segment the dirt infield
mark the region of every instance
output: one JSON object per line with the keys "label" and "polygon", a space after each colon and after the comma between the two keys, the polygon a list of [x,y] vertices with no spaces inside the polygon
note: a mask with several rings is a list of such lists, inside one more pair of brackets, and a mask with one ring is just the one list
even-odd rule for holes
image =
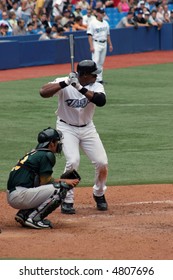
{"label": "dirt infield", "polygon": [[[23,228],[15,222],[14,218],[16,210],[7,205],[5,192],[0,192],[0,203],[1,207],[0,216],[0,259],[71,259],[138,260],[173,260],[173,185],[142,185],[140,186],[116,186],[108,187],[106,194],[109,206],[108,211],[104,212],[97,211],[92,196],[92,188],[82,188],[80,187],[75,189],[75,205],[77,212],[75,215],[62,215],[59,208],[48,217],[55,227],[50,230],[36,230]],[[112,68],[129,67],[134,65],[138,65],[162,63],[168,63],[173,62],[173,52],[154,52],[142,54],[124,55],[106,58],[105,69]],[[39,77],[49,75],[64,74],[69,72],[70,64],[59,66],[55,65],[51,66],[33,67],[22,69],[0,71],[0,81]]]}
{"label": "dirt infield", "polygon": [[92,198],[92,188],[79,188],[75,190],[76,198],[75,202],[77,213],[74,215],[67,215],[61,214],[59,208],[48,217],[53,222],[54,228],[50,230],[38,230],[22,228],[14,221],[14,217],[16,210],[8,206],[6,202],[6,196],[4,192],[0,193],[0,202],[1,206],[0,219],[1,223],[0,246],[0,258],[7,258],[32,259],[118,259],[126,260],[141,259],[153,260],[166,259],[173,259],[173,210],[172,189],[173,185],[147,185],[143,186],[123,186],[109,187],[106,195],[109,203],[109,210],[105,212],[100,212],[96,210],[94,202]]}

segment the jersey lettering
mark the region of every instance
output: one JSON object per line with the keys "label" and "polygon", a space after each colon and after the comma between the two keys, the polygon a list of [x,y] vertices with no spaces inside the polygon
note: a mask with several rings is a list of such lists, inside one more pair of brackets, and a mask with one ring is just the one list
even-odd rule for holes
{"label": "jersey lettering", "polygon": [[[21,168],[21,164],[22,166],[28,158],[28,155],[26,155],[26,157],[25,155],[23,159],[22,157],[21,161],[20,159],[18,163],[15,167],[13,167],[11,171],[17,170]],[[19,164],[20,164],[20,165],[19,166]]]}
{"label": "jersey lettering", "polygon": [[67,104],[67,106],[74,108],[85,108],[89,102],[90,101],[86,98],[84,98],[80,100],[78,99],[68,99],[65,101]]}
{"label": "jersey lettering", "polygon": [[15,167],[13,167],[11,171],[17,170],[21,168],[21,167],[27,160],[29,156],[30,155],[31,155],[35,154],[36,150],[35,149],[33,150],[29,153],[28,153],[21,159],[20,159]]}
{"label": "jersey lettering", "polygon": [[104,27],[97,28],[95,29],[96,33],[98,33],[103,31],[107,31],[107,27],[106,26]]}

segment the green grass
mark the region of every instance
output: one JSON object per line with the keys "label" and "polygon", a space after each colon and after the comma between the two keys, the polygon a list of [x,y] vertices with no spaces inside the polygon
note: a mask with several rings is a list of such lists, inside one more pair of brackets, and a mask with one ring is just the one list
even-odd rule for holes
{"label": "green grass", "polygon": [[[103,142],[107,152],[109,161],[109,168],[108,185],[140,184],[153,183],[173,183],[173,80],[172,76],[173,70],[173,64],[163,64],[161,65],[156,65],[104,71],[105,87],[107,94],[107,105],[102,108],[97,108],[94,118],[95,124]],[[39,131],[49,126],[55,127],[55,112],[57,105],[57,98],[42,99],[39,95],[39,88],[45,83],[53,79],[55,77],[44,77],[46,78],[32,79],[9,82],[1,82],[0,87],[0,114],[1,124],[0,151],[1,165],[0,189],[5,189],[9,171],[14,164],[16,163],[17,159],[36,145],[36,137]],[[81,154],[81,162],[79,170],[82,177],[82,181],[80,185],[93,185],[94,172],[93,167],[85,155]],[[57,157],[57,164],[54,170],[54,175],[58,177],[62,173],[65,162],[64,155],[61,158]]]}

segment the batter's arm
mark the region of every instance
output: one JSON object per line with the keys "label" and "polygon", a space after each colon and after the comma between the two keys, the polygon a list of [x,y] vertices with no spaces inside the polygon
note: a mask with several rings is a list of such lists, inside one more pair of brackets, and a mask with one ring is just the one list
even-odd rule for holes
{"label": "batter's arm", "polygon": [[105,105],[106,103],[106,98],[105,94],[100,92],[98,93],[94,92],[93,99],[92,97],[91,102],[93,102],[96,106],[101,107]]}
{"label": "batter's arm", "polygon": [[44,85],[43,85],[39,92],[40,92],[40,94],[43,98],[47,98],[51,97],[55,94],[60,90],[66,87],[70,84],[70,79],[69,77],[67,78],[63,81],[58,82],[48,83]]}
{"label": "batter's arm", "polygon": [[44,85],[43,85],[40,90],[40,92],[39,90],[40,94],[43,98],[47,98],[51,97],[61,89],[60,83],[49,83]]}
{"label": "batter's arm", "polygon": [[81,93],[85,96],[86,96],[88,100],[96,105],[96,106],[101,107],[105,105],[106,103],[106,97],[104,93],[100,92],[96,92],[90,91],[84,87],[83,87],[78,91]]}
{"label": "batter's arm", "polygon": [[[89,90],[82,85],[80,83],[77,77],[73,77],[71,81],[71,85],[74,87],[83,95],[91,102],[95,104],[97,106],[101,107],[105,105],[106,103],[106,95],[102,92],[96,92]],[[92,75],[91,77],[90,83],[94,83],[96,80],[96,75]],[[81,78],[81,77],[79,77],[79,78],[82,83]]]}

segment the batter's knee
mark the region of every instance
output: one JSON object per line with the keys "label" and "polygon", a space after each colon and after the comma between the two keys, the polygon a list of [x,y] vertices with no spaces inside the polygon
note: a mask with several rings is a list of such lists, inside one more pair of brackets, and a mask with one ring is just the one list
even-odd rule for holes
{"label": "batter's knee", "polygon": [[96,170],[100,171],[98,172],[104,174],[106,175],[108,172],[108,165],[107,161],[103,162],[97,162],[95,165]]}
{"label": "batter's knee", "polygon": [[96,175],[99,181],[101,181],[101,182],[106,180],[106,179],[108,175],[108,165],[106,164],[102,165],[104,164],[99,164],[101,165],[97,165],[96,168]]}
{"label": "batter's knee", "polygon": [[107,164],[100,167],[100,175],[104,177],[107,177],[108,171],[108,165]]}

